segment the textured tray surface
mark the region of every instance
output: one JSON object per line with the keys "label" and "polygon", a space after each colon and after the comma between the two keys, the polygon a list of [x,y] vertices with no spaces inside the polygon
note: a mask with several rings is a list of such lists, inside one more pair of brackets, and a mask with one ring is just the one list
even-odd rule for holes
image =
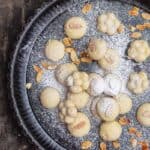
{"label": "textured tray surface", "polygon": [[[133,100],[133,108],[131,112],[127,115],[131,122],[131,126],[134,126],[140,130],[143,134],[142,139],[146,139],[150,138],[150,129],[140,126],[135,117],[136,110],[142,103],[150,101],[149,98],[150,94],[150,88],[143,94],[138,96],[132,95],[126,90],[125,86],[130,72],[137,70],[143,70],[149,73],[150,60],[148,60],[143,64],[137,64],[132,61],[125,59],[125,52],[127,49],[129,42],[132,40],[129,36],[130,33],[128,28],[126,28],[124,33],[115,35],[111,37],[101,33],[97,32],[96,25],[96,19],[98,15],[104,12],[114,12],[118,17],[126,26],[130,24],[134,25],[138,23],[142,23],[143,21],[141,17],[129,17],[127,11],[131,9],[132,5],[127,4],[117,1],[97,0],[91,1],[93,7],[92,11],[85,15],[82,14],[81,9],[86,1],[84,0],[77,0],[74,4],[70,1],[64,2],[59,8],[59,6],[51,10],[46,11],[36,22],[32,28],[25,41],[19,51],[17,57],[18,61],[16,65],[16,72],[19,71],[17,77],[14,77],[17,83],[15,88],[19,88],[25,85],[26,82],[32,82],[33,84],[32,88],[26,93],[26,89],[20,89],[19,92],[23,94],[27,105],[24,110],[29,110],[31,105],[31,109],[29,112],[34,114],[33,117],[41,126],[45,132],[45,136],[40,143],[42,146],[42,144],[47,148],[51,146],[49,145],[43,144],[50,137],[56,142],[60,145],[67,149],[79,149],[81,141],[85,140],[89,140],[93,142],[92,150],[98,149],[98,145],[101,140],[98,133],[100,121],[95,118],[90,112],[88,107],[82,111],[86,113],[90,119],[92,127],[89,134],[82,138],[75,138],[70,135],[67,130],[64,124],[59,121],[57,109],[53,110],[47,110],[42,107],[39,100],[39,94],[42,88],[47,86],[51,86],[59,90],[61,94],[62,100],[65,99],[67,89],[61,85],[57,82],[54,76],[54,71],[45,71],[42,81],[39,85],[35,81],[35,73],[33,69],[33,64],[37,64],[40,65],[41,60],[45,59],[43,51],[46,43],[48,39],[60,39],[60,40],[64,37],[63,26],[65,21],[71,16],[81,16],[85,18],[88,23],[88,31],[86,35],[83,39],[74,42],[74,46],[79,52],[85,49],[90,37],[94,37],[103,38],[108,42],[110,48],[113,48],[119,51],[121,57],[121,65],[114,73],[118,74],[122,78],[124,82],[124,87],[121,91],[128,93]],[[88,65],[84,64],[80,64],[80,70],[91,72],[97,72],[104,76],[106,74],[100,69],[96,63]],[[132,149],[129,144],[129,140],[130,136],[127,132],[127,127],[123,127],[123,133],[120,139],[121,147],[128,150]],[[150,30],[146,30],[142,32],[143,36],[143,39],[150,40]],[[38,135],[36,138],[36,131],[29,129],[29,131],[39,142],[41,137],[37,134]],[[70,61],[67,55],[57,64],[68,62]],[[108,144],[110,149],[112,149],[112,145]],[[23,99],[20,95],[20,101]],[[24,118],[25,122],[28,117]],[[32,125],[26,124],[27,127]],[[140,12],[144,11],[141,8]]]}

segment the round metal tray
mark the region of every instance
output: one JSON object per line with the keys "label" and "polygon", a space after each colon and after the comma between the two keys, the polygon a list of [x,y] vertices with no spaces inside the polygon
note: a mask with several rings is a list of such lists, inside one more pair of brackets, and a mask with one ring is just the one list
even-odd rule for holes
{"label": "round metal tray", "polygon": [[[57,113],[57,110],[52,113],[47,110],[42,108],[39,102],[38,95],[39,91],[45,86],[50,84],[51,82],[45,80],[38,86],[34,80],[35,78],[35,74],[32,68],[33,64],[38,64],[41,59],[45,59],[43,53],[43,49],[46,42],[49,38],[57,38],[61,39],[64,35],[63,30],[64,21],[69,17],[75,15],[81,15],[88,20],[92,19],[92,15],[96,17],[98,13],[111,10],[119,15],[124,14],[120,17],[124,24],[128,24],[132,19],[132,23],[135,24],[138,22],[142,22],[142,20],[138,18],[136,19],[131,18],[127,19],[127,9],[129,9],[134,5],[136,5],[142,9],[149,11],[150,6],[144,2],[133,1],[130,3],[128,3],[124,0],[119,1],[115,0],[93,0],[89,1],[85,0],[53,0],[53,2],[48,3],[43,7],[37,11],[37,13],[27,26],[22,34],[14,52],[13,53],[10,65],[9,66],[9,85],[11,96],[12,107],[14,108],[16,117],[26,134],[39,149],[53,149],[57,150],[64,149],[70,149],[74,150],[79,149],[80,139],[78,140],[70,136],[67,132],[67,130],[62,131],[61,128],[66,128],[60,122],[59,126],[54,127],[57,122],[53,121],[56,119],[58,120],[57,116],[53,115]],[[102,37],[108,41],[109,39],[112,47],[115,43],[118,50],[127,46],[125,45],[121,46],[118,44],[125,42],[129,42],[128,31],[123,35],[119,37],[124,39],[119,41],[117,37],[111,38],[105,35],[93,32],[92,28],[88,32],[85,38],[80,42],[75,42],[75,46],[82,50],[92,34],[92,36]],[[79,11],[86,2],[92,2],[95,8],[91,14],[85,16]],[[138,99],[140,102],[134,102],[135,107],[132,112],[128,114],[128,116],[135,115],[135,111],[139,105],[143,102],[148,100],[149,95],[149,91],[138,98],[134,95],[133,98]],[[148,59],[148,61],[141,65],[135,65],[135,67],[131,61],[129,65],[133,66],[131,70],[139,69],[143,69],[150,73],[149,67],[150,63]],[[92,149],[98,149],[98,137],[95,137],[96,129],[93,134],[91,129],[88,139],[95,140],[95,145]],[[133,121],[133,124],[142,129],[145,138],[150,138],[150,129],[142,128],[137,122]],[[124,149],[129,149],[127,142],[128,137],[124,134],[121,142]],[[26,82],[33,82],[33,88],[28,91],[25,87]],[[150,32],[145,31],[143,34],[145,39],[150,39]],[[92,67],[88,66],[82,65],[80,69],[85,70]],[[91,26],[94,26],[93,22],[89,22]],[[59,63],[66,62],[66,58]],[[45,77],[50,77],[48,73]],[[86,139],[86,137],[81,139],[81,141]],[[112,149],[111,144],[108,148]],[[97,122],[95,119],[93,122]],[[127,132],[125,128],[124,132]]]}

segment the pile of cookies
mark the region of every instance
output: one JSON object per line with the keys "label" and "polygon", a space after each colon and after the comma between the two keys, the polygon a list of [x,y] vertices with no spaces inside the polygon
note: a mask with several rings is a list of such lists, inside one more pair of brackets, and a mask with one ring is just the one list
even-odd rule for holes
{"label": "pile of cookies", "polygon": [[[103,70],[107,73],[104,77],[96,73],[91,73],[79,71],[76,64],[70,63],[61,64],[56,68],[55,73],[57,81],[68,89],[66,100],[60,101],[60,97],[59,92],[55,89],[51,87],[47,87],[42,90],[40,97],[41,103],[44,107],[49,108],[54,108],[58,106],[60,120],[66,124],[69,131],[73,136],[77,137],[81,137],[87,135],[90,130],[91,124],[90,120],[86,114],[82,112],[82,108],[86,107],[91,98],[96,102],[94,109],[102,122],[100,125],[100,129],[99,133],[101,138],[106,141],[113,141],[117,140],[120,136],[122,132],[122,126],[115,120],[119,115],[128,113],[132,107],[132,100],[126,93],[122,93],[122,79],[114,73],[113,75],[113,70],[117,69],[120,63],[120,56],[117,50],[111,49],[107,43],[104,39],[91,38],[87,46],[87,51],[88,55],[92,61],[96,61]],[[112,13],[104,13],[98,17],[97,27],[99,31],[111,36],[115,34],[123,32],[125,27],[117,17]],[[86,33],[88,27],[87,23],[83,18],[79,17],[71,17],[65,24],[64,29],[65,33],[70,39],[74,40],[78,40],[82,38]],[[150,55],[150,48],[147,41],[143,40],[135,40],[131,42],[128,51],[128,58],[140,63],[146,60]],[[134,94],[140,94],[147,90],[149,86],[149,82],[147,74],[143,71],[131,73],[127,84],[127,88]],[[47,43],[45,50],[45,54],[47,58],[54,62],[61,60],[65,54],[65,45],[61,41],[50,39]],[[137,118],[139,122],[143,125],[150,127],[150,103],[144,103],[139,109],[137,113]]]}

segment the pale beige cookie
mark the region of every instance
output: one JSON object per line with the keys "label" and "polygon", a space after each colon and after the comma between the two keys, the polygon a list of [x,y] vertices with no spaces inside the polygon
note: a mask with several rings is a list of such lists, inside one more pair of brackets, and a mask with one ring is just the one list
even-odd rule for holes
{"label": "pale beige cookie", "polygon": [[100,129],[100,135],[103,140],[108,141],[114,141],[118,140],[121,135],[122,131],[122,127],[121,126],[118,122],[114,121],[112,122],[105,122],[101,124]]}
{"label": "pale beige cookie", "polygon": [[106,41],[102,40],[104,39],[98,39],[94,38],[89,41],[88,50],[87,48],[89,56],[94,60],[98,60],[102,58],[105,54],[105,53],[107,50],[107,45]]}
{"label": "pale beige cookie", "polygon": [[79,17],[72,17],[68,20],[67,21],[65,25],[65,32],[67,36],[73,39],[78,39],[82,38],[85,34],[87,29],[87,24],[85,20],[83,18]]}
{"label": "pale beige cookie", "polygon": [[140,123],[142,125],[148,127],[150,127],[150,103],[146,103],[142,104],[138,109],[137,114],[137,119]]}
{"label": "pale beige cookie", "polygon": [[107,75],[106,75],[104,79],[105,85],[104,92],[105,94],[110,96],[114,96],[118,94],[119,94],[120,91],[122,86],[122,80],[119,78],[121,77],[119,77],[115,74],[109,74]]}
{"label": "pale beige cookie", "polygon": [[130,97],[126,94],[122,93],[119,93],[115,98],[117,102],[119,105],[119,110],[120,114],[124,114],[129,112],[131,110],[132,106],[132,101]]}
{"label": "pale beige cookie", "polygon": [[134,72],[130,74],[129,79],[127,85],[128,89],[132,92],[136,94],[140,94],[143,93],[147,88],[148,90],[149,84],[149,82],[147,74],[145,72],[141,71],[142,72]]}
{"label": "pale beige cookie", "polygon": [[87,116],[83,113],[80,113],[80,111],[77,115],[77,117],[76,117],[74,122],[73,123],[68,125],[68,129],[72,136],[77,137],[82,137],[86,135],[87,135],[90,130],[91,127],[90,122],[90,121]]}
{"label": "pale beige cookie", "polygon": [[65,100],[64,102],[60,102],[59,107],[59,116],[62,122],[64,122],[68,124],[73,123],[75,121],[75,117],[77,117],[77,109],[74,104],[75,103],[73,103],[69,100]]}
{"label": "pale beige cookie", "polygon": [[87,104],[89,100],[89,96],[88,93],[84,92],[79,92],[81,93],[68,93],[68,99],[70,99],[75,105],[78,109],[84,108]]}
{"label": "pale beige cookie", "polygon": [[115,99],[109,97],[105,97],[103,98],[102,98],[98,101],[97,106],[97,113],[99,114],[100,118],[106,121],[112,121],[116,119],[116,118],[119,114],[119,106],[117,102],[116,103]]}
{"label": "pale beige cookie", "polygon": [[57,107],[58,104],[60,100],[60,96],[58,91],[55,89],[51,87],[47,87],[43,89],[40,95],[40,100],[42,105],[46,108],[53,108]]}
{"label": "pale beige cookie", "polygon": [[72,93],[79,93],[83,91],[88,89],[89,85],[89,77],[87,73],[85,72],[81,72],[77,71],[75,72],[67,78],[67,83],[66,81],[67,85]]}
{"label": "pale beige cookie", "polygon": [[89,80],[90,82],[88,90],[88,93],[92,96],[97,96],[103,93],[104,91],[105,85],[104,80],[100,75],[95,73],[91,73],[89,76]]}
{"label": "pale beige cookie", "polygon": [[51,60],[54,61],[58,61],[64,57],[65,51],[65,47],[63,43],[57,40],[49,40],[46,45],[45,52],[46,57]]}
{"label": "pale beige cookie", "polygon": [[104,69],[110,71],[116,69],[119,65],[120,61],[120,57],[117,51],[116,50],[108,49],[105,54],[103,58],[98,61],[99,65]]}
{"label": "pale beige cookie", "polygon": [[104,32],[102,33],[107,33],[109,35],[115,35],[113,34],[117,33],[118,30],[121,25],[121,23],[115,15],[115,14],[108,12],[110,13],[105,13],[99,16],[98,17],[98,24],[97,26],[99,31]]}
{"label": "pale beige cookie", "polygon": [[144,40],[136,40],[132,42],[131,42],[130,46],[128,50],[128,54],[129,58],[130,58],[136,61],[137,62],[142,62],[146,60],[150,55],[150,48],[148,42]]}
{"label": "pale beige cookie", "polygon": [[78,70],[75,64],[71,63],[68,63],[64,64],[60,64],[56,69],[55,74],[57,79],[61,84],[65,84],[67,77],[74,72]]}

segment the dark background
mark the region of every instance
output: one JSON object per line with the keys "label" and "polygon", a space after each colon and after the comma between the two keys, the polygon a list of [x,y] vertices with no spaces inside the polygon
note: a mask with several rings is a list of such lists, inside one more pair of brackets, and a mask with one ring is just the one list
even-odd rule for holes
{"label": "dark background", "polygon": [[16,118],[12,116],[12,113],[9,106],[9,101],[7,97],[8,90],[6,85],[7,81],[6,75],[7,71],[7,67],[8,57],[9,55],[14,49],[16,42],[19,38],[20,33],[23,31],[25,25],[34,14],[36,9],[40,7],[45,0],[0,0],[0,150],[38,150],[33,145],[29,144],[25,137],[20,134],[21,130],[17,124],[15,119]]}

